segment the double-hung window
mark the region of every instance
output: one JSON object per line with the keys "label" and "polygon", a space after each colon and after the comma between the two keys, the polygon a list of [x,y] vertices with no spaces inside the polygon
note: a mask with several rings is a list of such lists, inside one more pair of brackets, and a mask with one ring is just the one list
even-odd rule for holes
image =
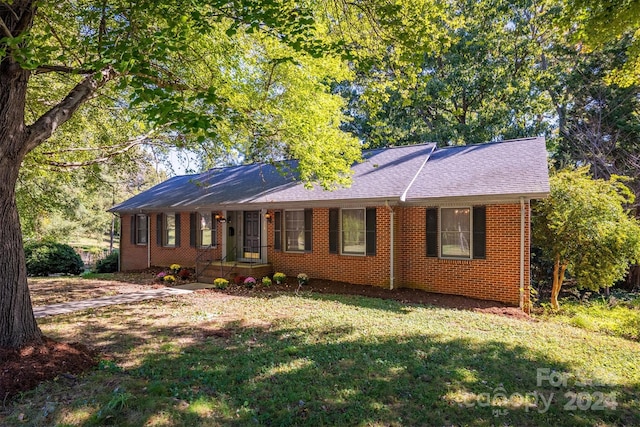
{"label": "double-hung window", "polygon": [[366,251],[366,236],[365,209],[341,209],[342,252],[343,254],[358,255],[365,255]]}
{"label": "double-hung window", "polygon": [[214,241],[213,238],[213,230],[212,215],[209,211],[208,213],[200,213],[199,232],[199,246],[206,247],[212,245]]}
{"label": "double-hung window", "polygon": [[170,247],[180,247],[180,213],[162,213],[157,215],[156,220],[157,242],[157,246]]}
{"label": "double-hung window", "polygon": [[467,207],[464,208],[441,208],[440,212],[441,216],[441,246],[440,251],[442,257],[471,258],[471,209]]}
{"label": "double-hung window", "polygon": [[427,256],[434,257],[470,259],[480,259],[485,258],[486,248],[486,209],[483,205],[473,207],[454,207],[428,208],[426,222]]}
{"label": "double-hung window", "polygon": [[298,209],[296,210],[287,210],[274,212],[274,244],[273,246],[275,250],[283,250],[287,252],[308,252],[312,251],[312,247],[313,209]]}
{"label": "double-hung window", "polygon": [[148,240],[148,220],[146,214],[136,214],[131,216],[131,243],[137,245],[146,245]]}
{"label": "double-hung window", "polygon": [[376,256],[376,208],[331,208],[329,211],[329,253],[349,255]]}
{"label": "double-hung window", "polygon": [[285,246],[285,251],[305,251],[305,214],[304,210],[288,210],[284,212],[284,224]]}

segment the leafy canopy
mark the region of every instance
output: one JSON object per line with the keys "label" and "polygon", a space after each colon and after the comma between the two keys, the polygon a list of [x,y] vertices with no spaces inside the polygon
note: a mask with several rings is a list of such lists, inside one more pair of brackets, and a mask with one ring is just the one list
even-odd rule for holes
{"label": "leafy canopy", "polygon": [[566,265],[568,271],[575,279],[577,287],[595,290],[611,286],[625,275],[630,263],[640,260],[640,223],[631,216],[625,206],[633,202],[634,197],[631,191],[623,183],[625,179],[614,175],[610,180],[592,179],[589,175],[589,167],[584,167],[579,169],[565,169],[550,176],[551,196],[537,203],[534,209],[533,225],[534,239],[550,259],[558,259],[560,264]]}

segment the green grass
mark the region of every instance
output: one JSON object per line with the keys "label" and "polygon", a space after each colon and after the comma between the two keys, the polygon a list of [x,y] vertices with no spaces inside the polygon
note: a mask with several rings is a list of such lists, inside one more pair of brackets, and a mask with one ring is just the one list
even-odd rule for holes
{"label": "green grass", "polygon": [[561,300],[560,309],[557,313],[546,308],[543,317],[548,320],[561,322],[585,329],[634,340],[640,341],[640,296],[632,294],[619,294],[608,300],[600,297],[587,302],[580,303],[574,300]]}
{"label": "green grass", "polygon": [[[45,319],[40,325],[45,333],[53,338],[80,340],[110,353],[113,360],[104,362],[94,371],[74,381],[62,378],[45,384],[17,399],[0,425],[63,425],[176,426],[259,425],[292,426],[346,425],[371,426],[436,425],[488,426],[493,425],[629,425],[635,423],[640,409],[640,343],[596,333],[555,322],[519,320],[485,314],[432,307],[410,306],[397,302],[352,296],[310,295],[222,299],[201,293]],[[581,393],[580,405],[572,405],[572,393]]]}

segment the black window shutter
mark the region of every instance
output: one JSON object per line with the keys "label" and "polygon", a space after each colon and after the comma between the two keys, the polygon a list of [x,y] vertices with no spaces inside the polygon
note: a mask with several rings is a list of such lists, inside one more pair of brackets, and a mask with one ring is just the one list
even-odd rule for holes
{"label": "black window shutter", "polygon": [[195,213],[190,213],[190,246],[192,247],[196,247],[197,245],[197,213],[193,212]]}
{"label": "black window shutter", "polygon": [[138,215],[134,214],[131,217],[131,225],[130,229],[131,233],[130,232],[131,238],[131,244],[134,245],[137,243],[137,239],[136,220],[137,216]]}
{"label": "black window shutter", "polygon": [[176,212],[175,217],[175,247],[180,247],[181,241],[180,243],[181,235],[181,227],[180,214]]}
{"label": "black window shutter", "polygon": [[313,209],[304,209],[304,226],[305,230],[304,233],[305,251],[312,251],[312,231],[313,213]]}
{"label": "black window shutter", "polygon": [[157,246],[162,246],[163,244],[163,225],[162,227],[163,221],[163,214],[157,214],[156,219],[156,240]]}
{"label": "black window shutter", "polygon": [[427,257],[438,257],[438,208],[426,208],[426,251]]}
{"label": "black window shutter", "polygon": [[339,253],[339,209],[333,208],[329,210],[329,253]]}
{"label": "black window shutter", "polygon": [[366,208],[366,235],[365,239],[366,243],[366,256],[376,256],[376,208]]}
{"label": "black window shutter", "polygon": [[473,259],[486,259],[486,206],[475,206],[473,209]]}
{"label": "black window shutter", "polygon": [[275,211],[274,214],[274,250],[282,250],[282,211]]}

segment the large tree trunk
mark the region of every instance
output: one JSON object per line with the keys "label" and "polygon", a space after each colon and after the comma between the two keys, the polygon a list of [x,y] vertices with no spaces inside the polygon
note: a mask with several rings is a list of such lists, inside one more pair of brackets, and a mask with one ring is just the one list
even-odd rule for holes
{"label": "large tree trunk", "polygon": [[21,163],[27,151],[26,144],[28,133],[24,123],[24,108],[29,72],[21,69],[13,60],[6,56],[0,63],[0,347],[9,348],[19,348],[27,343],[41,340],[41,333],[35,320],[29,294],[21,228],[15,198],[15,189]]}
{"label": "large tree trunk", "polygon": [[34,316],[27,284],[27,278],[22,235],[15,198],[15,184],[17,179],[20,163],[14,164],[4,156],[0,161],[0,326],[0,347],[7,348],[19,348],[30,342],[41,342],[41,334]]}

